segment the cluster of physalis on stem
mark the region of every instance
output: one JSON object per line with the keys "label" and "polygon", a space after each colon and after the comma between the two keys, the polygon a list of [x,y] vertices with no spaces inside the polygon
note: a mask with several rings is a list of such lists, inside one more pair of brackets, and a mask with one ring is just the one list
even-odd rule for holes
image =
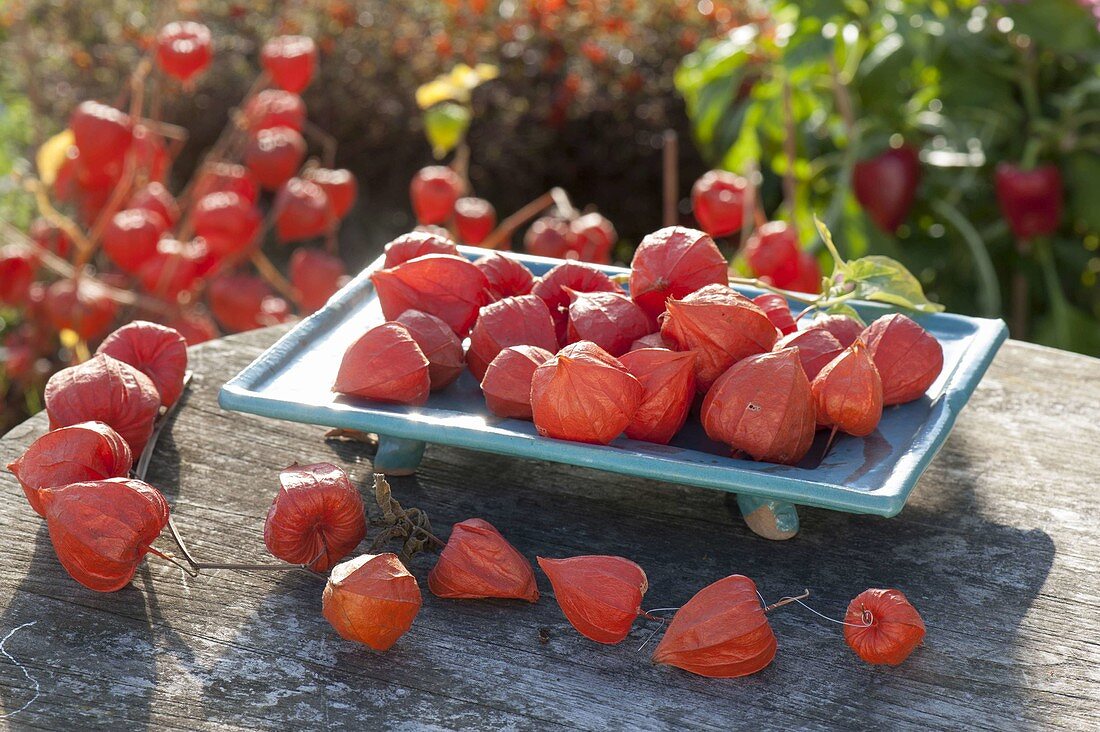
{"label": "cluster of physalis on stem", "polygon": [[[348,278],[336,251],[337,229],[357,198],[357,181],[349,171],[333,168],[334,140],[309,122],[301,93],[314,77],[318,50],[308,36],[278,36],[264,43],[259,55],[263,69],[186,185],[174,192],[168,188],[172,169],[188,131],[160,120],[165,94],[193,91],[197,78],[212,64],[214,44],[207,26],[183,20],[161,27],[145,58],[134,68],[126,91],[128,106],[85,100],[73,109],[67,129],[47,141],[36,153],[37,177],[24,176],[23,183],[36,199],[41,216],[26,235],[5,225],[0,253],[0,304],[20,308],[23,326],[4,344],[14,356],[4,369],[9,379],[31,378],[35,366],[57,353],[57,333],[79,360],[120,320],[142,317],[175,327],[192,344],[215,337],[220,329],[232,333],[278,322],[318,309]],[[270,231],[281,245],[297,245],[285,276],[267,259],[262,246]],[[307,136],[321,152],[321,159],[307,158]]]}
{"label": "cluster of physalis on stem", "polygon": [[[9,468],[19,481],[33,510],[45,518],[58,560],[74,579],[94,591],[109,592],[127,586],[147,552],[166,559],[193,576],[205,570],[303,570],[328,579],[323,594],[323,615],[342,636],[384,652],[412,626],[422,604],[420,585],[406,567],[411,556],[424,550],[443,549],[428,577],[429,590],[439,598],[471,600],[491,598],[538,602],[539,594],[532,564],[487,521],[475,518],[455,524],[446,544],[435,536],[423,510],[401,508],[383,474],[374,474],[374,496],[380,515],[373,523],[380,529],[365,553],[347,560],[368,535],[368,515],[359,491],[340,468],[332,464],[294,465],[280,472],[280,488],[268,512],[262,535],[268,551],[287,564],[242,564],[199,562],[184,542],[161,492],[143,481],[158,431],[187,386],[187,353],[180,333],[154,323],[134,322],[109,336],[94,359],[55,374],[47,387],[46,399],[51,431],[39,438]],[[736,574],[705,587],[676,612],[652,658],[704,676],[729,677],[754,673],[768,665],[776,653],[776,641],[765,614],[786,601],[765,608],[751,579]],[[664,619],[640,607],[649,582],[639,565],[618,556],[578,556],[559,559],[537,558],[568,621],[584,636],[606,645],[624,641],[638,616],[665,623]],[[844,624],[847,643],[864,659],[873,663],[900,663],[920,643],[925,629],[918,613],[897,590],[868,590],[851,602]],[[152,546],[166,528],[179,548],[179,555]],[[402,543],[398,553],[382,551],[394,540]],[[135,469],[133,455],[143,456]]]}

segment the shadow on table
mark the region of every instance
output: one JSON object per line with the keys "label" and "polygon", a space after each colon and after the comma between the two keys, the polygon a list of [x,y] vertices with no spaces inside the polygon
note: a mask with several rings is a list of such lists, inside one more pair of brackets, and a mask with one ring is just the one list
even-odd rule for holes
{"label": "shadow on table", "polygon": [[14,681],[6,683],[2,703],[11,723],[41,724],[49,728],[108,728],[123,722],[129,727],[148,724],[158,681],[158,665],[164,654],[189,656],[187,645],[163,622],[149,566],[142,564],[134,583],[115,593],[96,593],[77,584],[59,564],[43,521],[34,535],[32,556],[0,622],[5,633],[25,623],[35,623],[16,632],[4,646],[40,686],[40,694],[34,701],[34,684],[18,670],[4,672]]}
{"label": "shadow on table", "polygon": [[[1013,725],[1026,718],[1030,698],[1026,676],[1029,651],[1018,631],[1052,569],[1055,542],[1044,531],[1006,525],[990,517],[988,488],[976,494],[973,477],[980,469],[968,461],[964,433],[951,441],[901,516],[891,519],[801,508],[802,532],[788,542],[771,542],[753,535],[743,524],[732,495],[541,463],[430,447],[417,486],[417,504],[425,508],[442,534],[451,521],[481,515],[498,527],[526,555],[623,554],[643,565],[650,578],[645,607],[676,607],[710,581],[735,572],[752,577],[769,602],[810,587],[812,607],[834,618],[842,618],[849,600],[870,586],[902,589],[922,614],[929,629],[923,646],[900,668],[871,667],[856,659],[844,643],[840,628],[793,606],[771,615],[780,644],[780,655],[768,671],[767,693],[818,705],[824,719],[841,724],[851,709],[894,710],[877,717],[943,723],[946,708],[955,721],[983,718]],[[674,682],[686,688],[712,688],[715,682],[680,675]],[[646,668],[638,673],[668,679],[668,670]],[[395,485],[395,495],[404,502],[403,486]]]}

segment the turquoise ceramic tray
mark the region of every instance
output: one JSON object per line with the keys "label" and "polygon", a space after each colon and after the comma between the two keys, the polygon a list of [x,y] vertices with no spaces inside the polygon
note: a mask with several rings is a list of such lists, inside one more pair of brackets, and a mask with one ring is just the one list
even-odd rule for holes
{"label": "turquoise ceramic tray", "polygon": [[[839,436],[823,459],[825,432],[820,433],[810,454],[799,466],[783,466],[731,458],[724,446],[708,439],[695,419],[667,446],[619,438],[607,447],[540,438],[531,422],[496,418],[487,412],[476,381],[468,372],[447,389],[434,393],[424,407],[386,406],[330,392],[344,349],[368,328],[384,320],[368,275],[383,264],[381,257],[331,299],[327,306],[295,327],[223,388],[219,398],[223,408],[281,419],[378,433],[380,440],[375,468],[395,473],[414,470],[428,442],[493,453],[566,463],[673,483],[687,484],[735,493],[750,524],[759,533],[785,539],[797,530],[796,504],[887,516],[896,515],[945,439],[1007,334],[1004,322],[946,314],[922,314],[914,317],[943,344],[945,364],[941,375],[922,400],[886,409],[877,431],[866,438]],[[556,264],[557,260],[513,254],[538,276]],[[891,310],[869,302],[856,307],[867,322]],[[474,260],[485,250],[463,247],[462,254]],[[622,268],[602,267],[610,275],[626,273]],[[742,287],[749,297],[760,293]]]}

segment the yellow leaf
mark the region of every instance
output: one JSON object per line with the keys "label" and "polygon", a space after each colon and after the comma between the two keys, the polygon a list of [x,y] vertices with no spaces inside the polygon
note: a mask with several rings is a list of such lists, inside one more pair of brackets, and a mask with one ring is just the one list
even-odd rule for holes
{"label": "yellow leaf", "polygon": [[36,164],[41,182],[48,186],[53,184],[61,167],[65,160],[68,149],[76,141],[71,129],[66,129],[47,140],[39,147],[36,156]]}
{"label": "yellow leaf", "polygon": [[463,104],[468,104],[471,91],[482,83],[499,77],[499,68],[492,64],[480,63],[473,67],[460,62],[449,71],[422,85],[416,90],[416,102],[421,109],[426,109],[442,102],[453,101]]}
{"label": "yellow leaf", "polygon": [[74,349],[80,341],[80,336],[74,331],[64,327],[59,333],[59,339],[63,347],[70,349]]}
{"label": "yellow leaf", "polygon": [[488,81],[497,78],[499,75],[499,69],[496,65],[485,63],[480,63],[476,65],[475,70],[482,81]]}
{"label": "yellow leaf", "polygon": [[418,106],[423,110],[445,101],[456,101],[462,103],[467,103],[470,97],[469,90],[463,87],[455,85],[449,76],[441,76],[417,88],[416,99]]}

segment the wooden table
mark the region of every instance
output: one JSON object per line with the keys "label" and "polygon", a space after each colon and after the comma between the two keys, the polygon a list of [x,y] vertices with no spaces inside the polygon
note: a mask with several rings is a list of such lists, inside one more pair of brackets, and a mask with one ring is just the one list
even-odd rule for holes
{"label": "wooden table", "polygon": [[[4,658],[0,658],[0,702],[12,727],[311,728],[719,729],[1087,727],[1100,715],[1100,582],[1097,578],[1100,456],[1100,361],[1014,342],[1006,345],[903,513],[894,520],[805,509],[799,538],[773,543],[752,535],[725,494],[432,446],[418,475],[391,480],[398,500],[426,509],[441,535],[456,521],[479,515],[493,523],[528,557],[605,553],[630,556],[649,573],[646,608],[678,606],[704,585],[733,572],[752,576],[769,602],[811,587],[813,607],[839,618],[851,597],[868,587],[898,587],[918,606],[929,628],[925,644],[900,668],[867,667],[848,650],[837,627],[793,605],[771,614],[780,649],[773,665],[745,680],[709,680],[651,664],[641,646],[656,626],[640,619],[627,641],[613,648],[589,642],[569,628],[540,573],[540,603],[441,601],[426,591],[432,556],[419,555],[410,566],[424,590],[424,606],[411,631],[384,656],[340,639],[320,615],[322,581],[304,573],[215,572],[191,579],[155,557],[143,564],[132,585],[114,594],[96,594],[72,582],[55,559],[44,523],[28,508],[12,475],[0,473],[3,559],[0,582]],[[225,413],[216,406],[217,389],[283,332],[273,328],[208,344],[192,352],[196,378],[182,408],[159,442],[149,481],[165,492],[194,553],[209,560],[266,561],[262,522],[277,487],[277,470],[295,461],[341,463],[360,487],[371,484],[370,449],[364,444],[325,442],[322,428]],[[46,426],[41,414],[0,439],[0,462],[14,459]]]}

